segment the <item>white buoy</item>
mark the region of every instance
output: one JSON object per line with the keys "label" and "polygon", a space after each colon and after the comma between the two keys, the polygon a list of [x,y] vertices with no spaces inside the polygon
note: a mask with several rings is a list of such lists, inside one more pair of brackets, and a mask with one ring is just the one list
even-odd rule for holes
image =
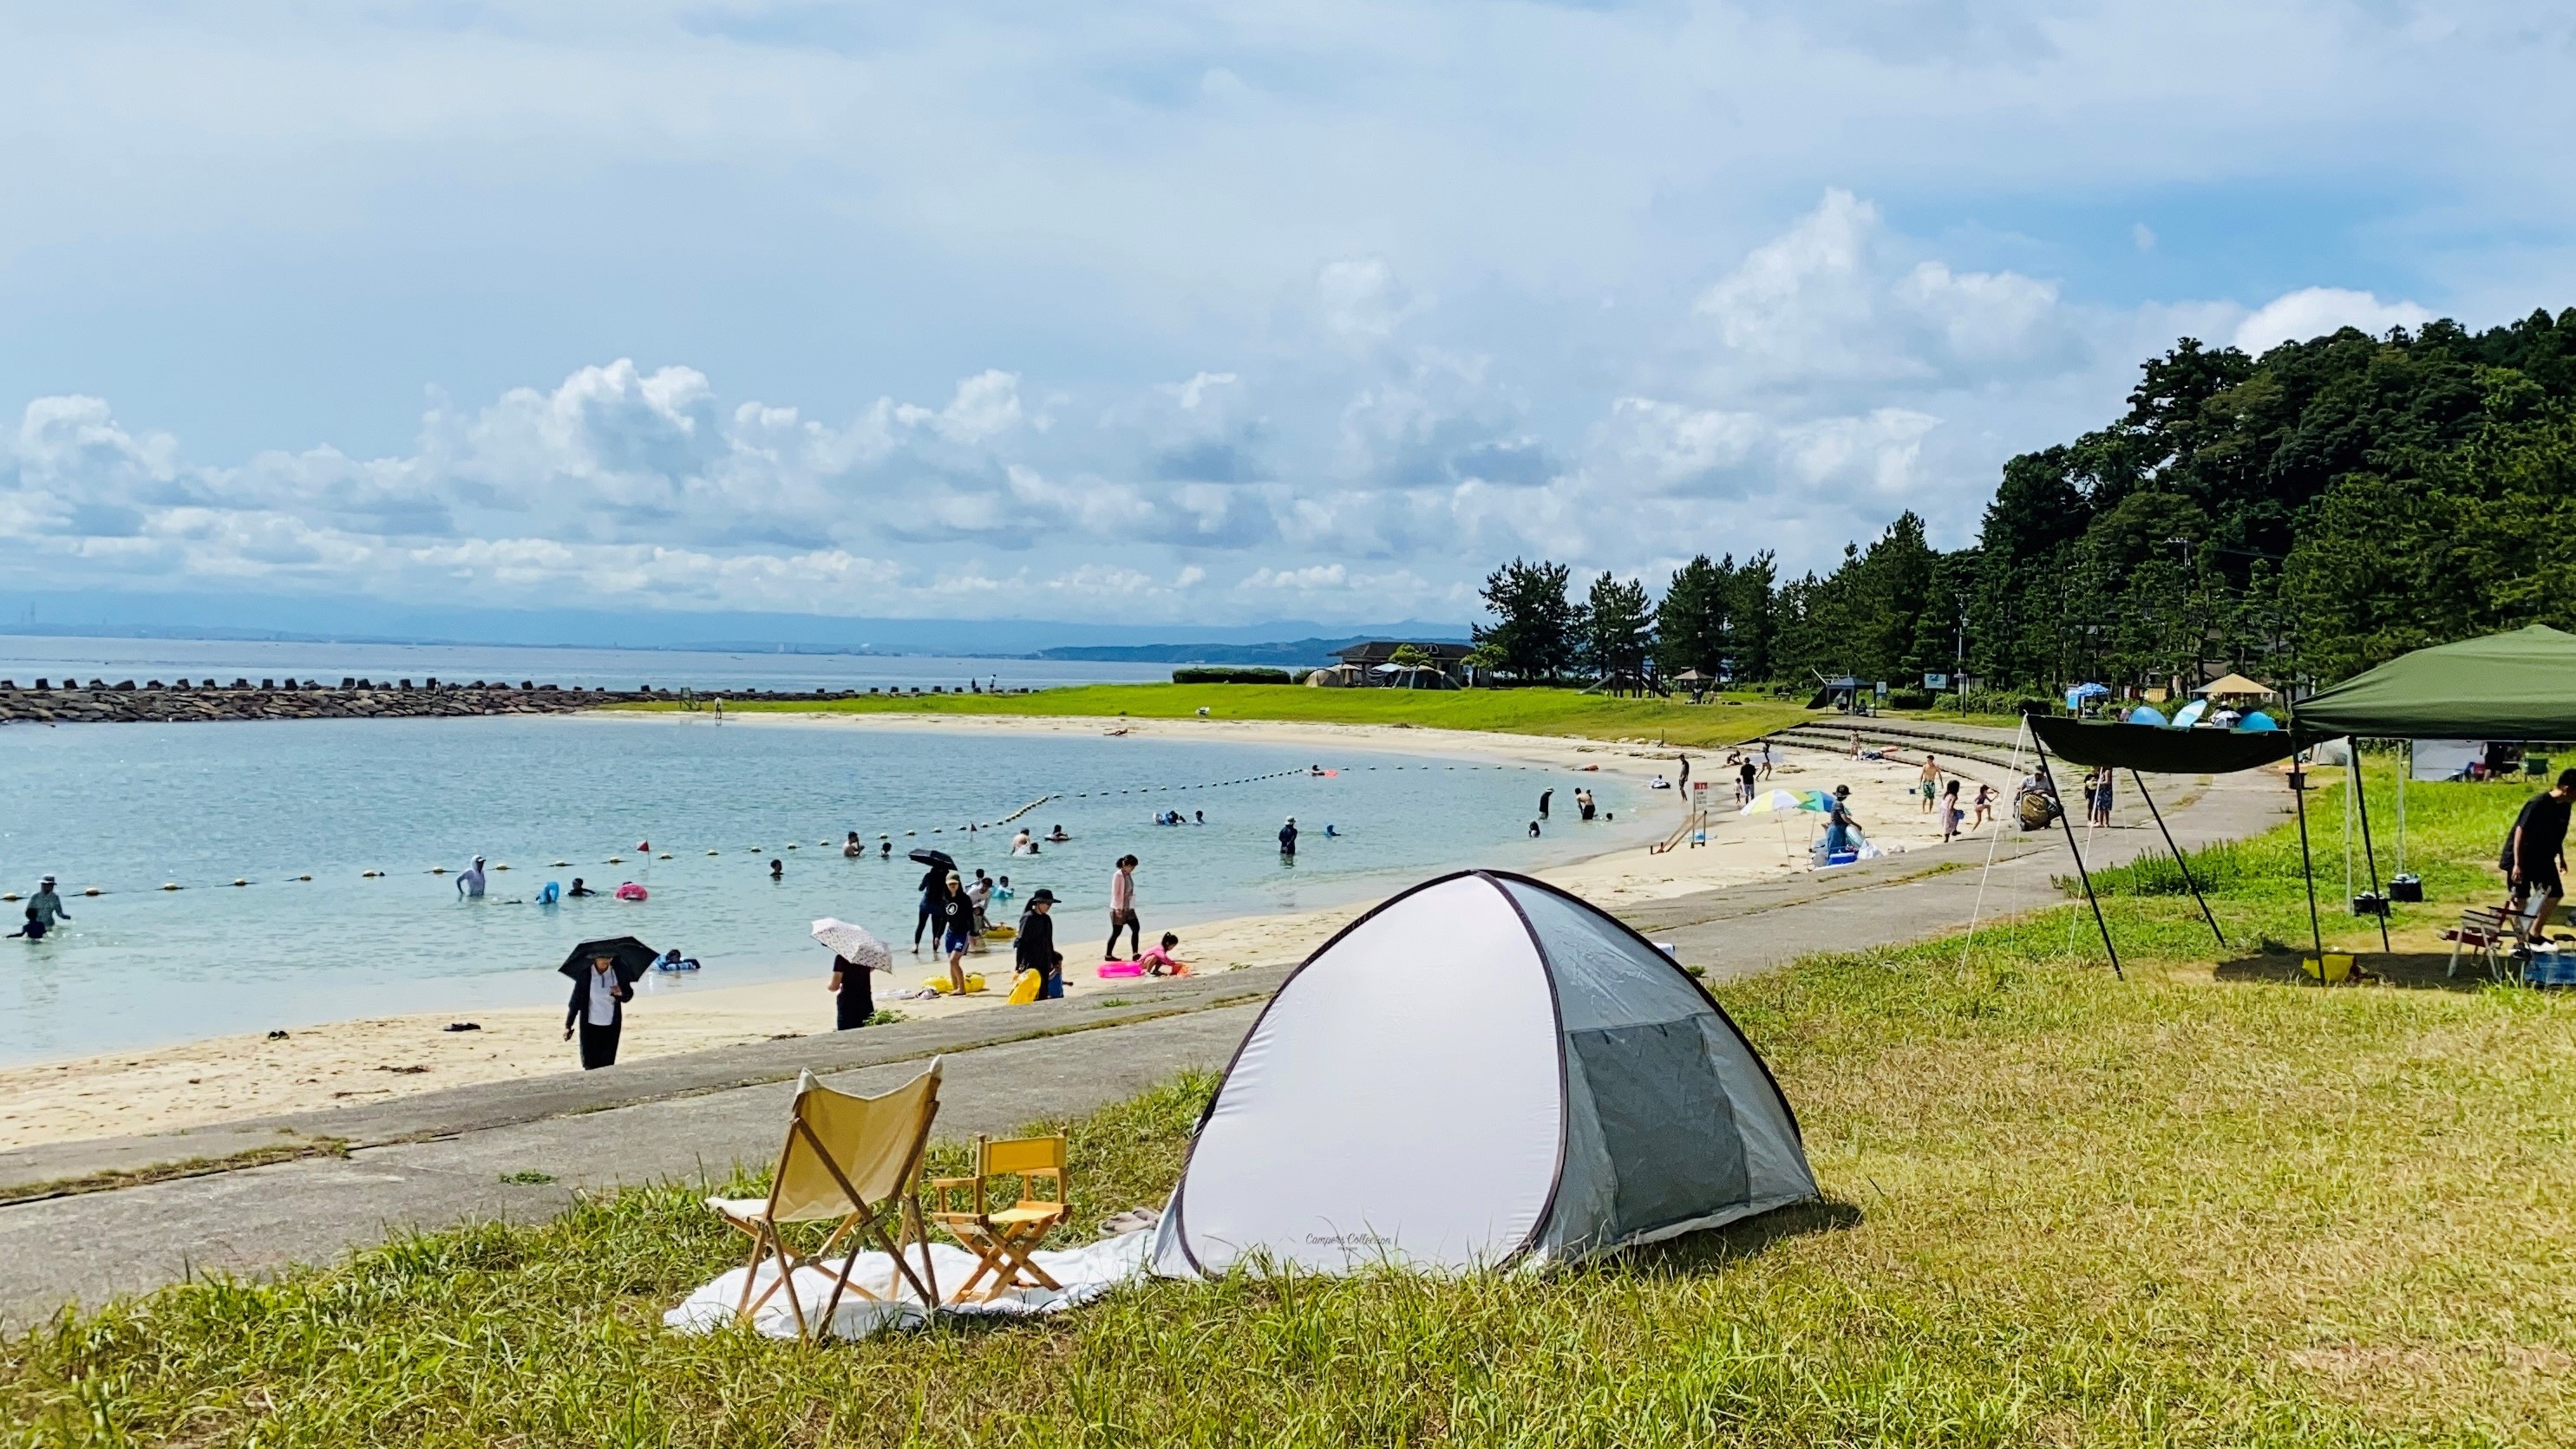
{"label": "white buoy", "polygon": [[244,878],[236,878],[230,883],[236,887],[240,887],[247,886],[250,882]]}
{"label": "white buoy", "polygon": [[17,893],[13,892],[7,892],[5,893],[0,893],[0,902],[17,902],[23,898]]}
{"label": "white buoy", "polygon": [[166,882],[159,888],[164,891],[177,891],[182,888],[175,882]]}
{"label": "white buoy", "polygon": [[498,863],[492,867],[496,871],[509,871],[512,867],[506,863]]}
{"label": "white buoy", "polygon": [[669,853],[662,853],[657,858],[661,860],[670,860],[674,857]]}
{"label": "white buoy", "polygon": [[616,864],[623,863],[623,858],[618,856],[612,856],[607,858],[606,863]]}
{"label": "white buoy", "polygon": [[435,875],[443,875],[447,873],[446,868],[444,866],[431,868],[429,873]]}
{"label": "white buoy", "polygon": [[721,855],[725,853],[720,850],[711,850],[706,853],[712,855]]}
{"label": "white buoy", "polygon": [[314,878],[309,874],[300,874],[295,879],[300,882],[309,882]]}
{"label": "white buoy", "polygon": [[550,863],[550,867],[557,868],[568,867],[569,862],[565,860],[557,860]]}

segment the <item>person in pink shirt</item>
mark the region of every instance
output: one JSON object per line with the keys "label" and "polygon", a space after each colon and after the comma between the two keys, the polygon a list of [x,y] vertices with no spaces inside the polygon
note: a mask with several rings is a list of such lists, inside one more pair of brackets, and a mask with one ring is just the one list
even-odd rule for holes
{"label": "person in pink shirt", "polygon": [[1141,952],[1141,930],[1136,906],[1133,873],[1140,860],[1131,854],[1119,858],[1110,886],[1110,931],[1104,959],[1118,960],[1117,944],[1122,931],[1127,932],[1132,952]]}
{"label": "person in pink shirt", "polygon": [[1139,963],[1147,967],[1150,975],[1190,975],[1189,964],[1174,957],[1171,953],[1181,939],[1174,933],[1166,932],[1162,936],[1157,947],[1147,951],[1137,958]]}

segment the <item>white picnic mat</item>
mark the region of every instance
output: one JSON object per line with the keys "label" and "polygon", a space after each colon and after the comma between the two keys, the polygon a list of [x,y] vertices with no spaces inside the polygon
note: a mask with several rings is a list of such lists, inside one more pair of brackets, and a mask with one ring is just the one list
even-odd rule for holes
{"label": "white picnic mat", "polygon": [[[1024,1286],[989,1302],[945,1306],[939,1311],[965,1315],[1022,1316],[1059,1312],[1094,1300],[1121,1283],[1144,1276],[1154,1230],[1147,1228],[1106,1238],[1074,1250],[1033,1252],[1029,1260],[1064,1286],[1056,1291]],[[850,1281],[884,1297],[891,1276],[901,1289],[891,1302],[874,1301],[845,1291],[828,1325],[819,1326],[826,1336],[856,1339],[890,1327],[915,1327],[927,1320],[924,1307],[882,1252],[857,1253]],[[710,1333],[732,1323],[743,1294],[746,1270],[736,1267],[696,1290],[665,1314],[666,1326],[688,1333]],[[929,1251],[937,1292],[951,1293],[974,1272],[975,1256],[951,1244],[933,1244]],[[807,1315],[819,1314],[842,1268],[836,1260],[828,1268],[802,1267],[793,1279],[799,1305]],[[766,1337],[795,1338],[800,1334],[797,1315],[783,1290],[772,1294],[753,1316],[751,1326]],[[773,1259],[762,1265],[752,1295],[756,1296],[777,1278],[777,1265]],[[905,1259],[920,1272],[919,1248],[909,1248]]]}

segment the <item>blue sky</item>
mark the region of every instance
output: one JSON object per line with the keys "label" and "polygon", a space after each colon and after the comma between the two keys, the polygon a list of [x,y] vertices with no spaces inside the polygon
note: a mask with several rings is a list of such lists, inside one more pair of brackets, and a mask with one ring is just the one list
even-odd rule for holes
{"label": "blue sky", "polygon": [[2505,4],[1877,3],[900,6],[583,0],[363,4],[92,2],[0,12],[0,564],[13,589],[272,598],[323,628],[339,602],[1192,624],[1470,618],[1482,572],[1515,552],[1656,579],[1691,552],[1772,548],[1803,569],[1915,507],[1946,546],[1966,541],[2002,460],[2107,419],[2143,357],[2185,334],[2255,346],[2352,322],[2375,330],[2447,314],[2477,326],[2576,303],[2568,18]]}

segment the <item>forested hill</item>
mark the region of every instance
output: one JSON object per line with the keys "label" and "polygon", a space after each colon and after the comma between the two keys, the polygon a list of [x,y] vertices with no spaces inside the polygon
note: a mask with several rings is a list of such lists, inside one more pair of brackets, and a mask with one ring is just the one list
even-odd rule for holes
{"label": "forested hill", "polygon": [[2191,654],[2195,633],[2209,629],[2211,653],[2250,663],[2285,647],[2308,674],[2333,680],[2418,646],[2535,622],[2576,623],[2576,616],[2576,315],[2575,309],[2473,334],[2448,321],[2379,339],[2351,330],[2249,356],[2187,342],[2147,364],[2125,415],[2104,429],[2008,463],[1976,549],[1970,628],[1997,677],[2041,679],[2088,672],[2138,681]]}
{"label": "forested hill", "polygon": [[[2576,309],[2474,334],[2448,321],[2376,338],[2351,329],[2253,356],[2187,341],[2146,364],[2124,414],[2096,431],[2007,463],[1975,547],[1941,554],[1910,512],[1828,574],[1776,581],[1770,555],[1690,563],[1654,610],[1651,658],[1666,674],[1728,662],[1739,677],[1805,682],[1816,673],[1898,681],[1951,671],[1963,648],[1970,672],[2003,687],[2055,685],[2078,679],[2147,686],[2224,665],[2263,677],[2331,682],[2415,647],[2537,622],[2576,627]],[[1587,634],[1578,604],[1570,633]]]}

